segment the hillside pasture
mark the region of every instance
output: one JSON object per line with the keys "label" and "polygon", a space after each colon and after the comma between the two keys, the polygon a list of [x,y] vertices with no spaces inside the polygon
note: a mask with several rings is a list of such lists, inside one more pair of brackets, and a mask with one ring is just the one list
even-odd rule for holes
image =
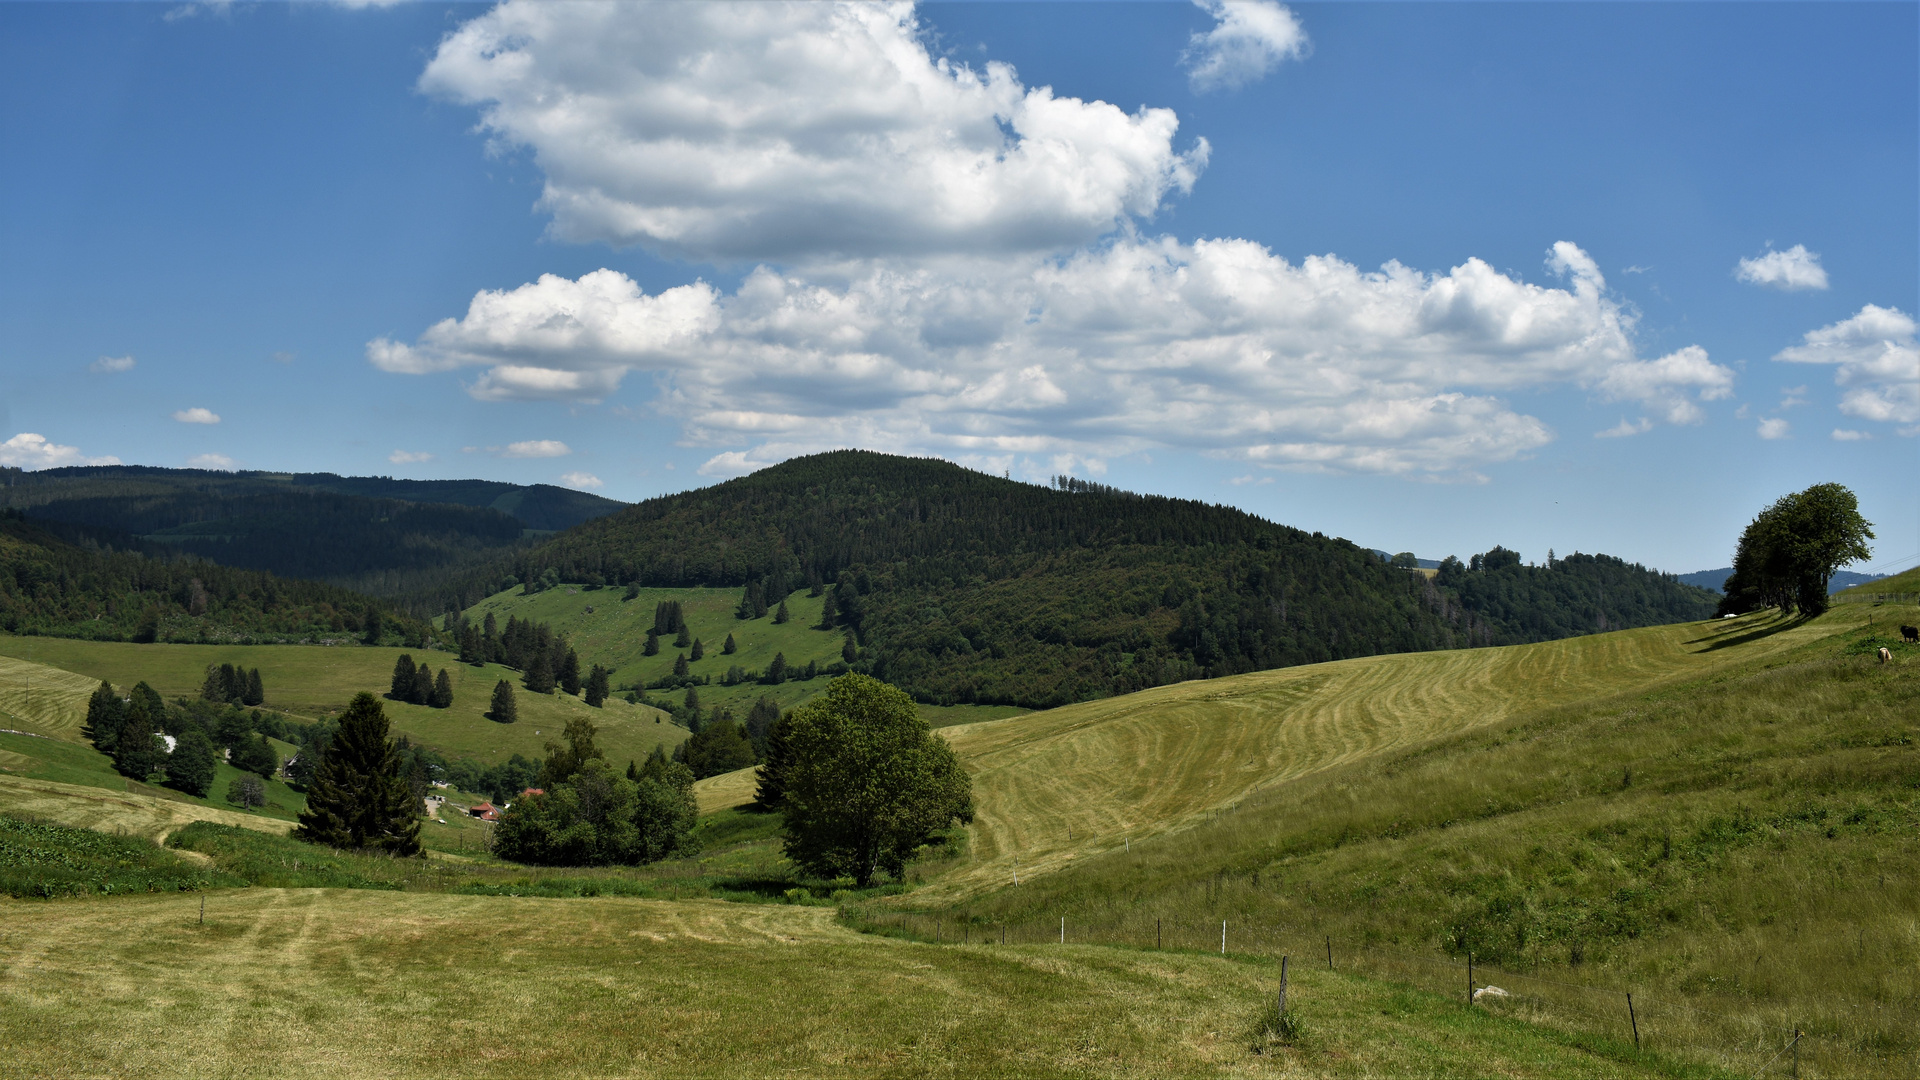
{"label": "hillside pasture", "polygon": [[[43,724],[47,733],[78,741],[86,696],[104,679],[123,692],[145,680],[166,698],[198,696],[207,666],[225,663],[260,669],[266,693],[265,707],[304,720],[337,714],[358,690],[386,693],[396,660],[404,651],[436,669],[447,669],[454,688],[454,705],[444,710],[385,700],[393,731],[452,756],[494,764],[518,753],[530,758],[544,756],[544,742],[558,738],[568,719],[585,716],[599,725],[598,745],[620,763],[644,759],[657,744],[672,749],[688,732],[665,721],[660,711],[614,699],[598,710],[566,694],[534,695],[521,688],[519,673],[495,664],[472,668],[441,652],[353,646],[136,644],[0,635],[0,664],[15,664],[31,650],[37,663],[70,672],[60,690],[63,713],[43,721],[23,716],[23,722]],[[517,724],[498,724],[486,718],[493,686],[503,678],[515,685],[520,718]],[[9,689],[24,695],[24,677],[12,682],[0,666],[0,708],[5,708]]]}
{"label": "hillside pasture", "polygon": [[1308,1033],[1295,1047],[1268,1042],[1257,1029],[1278,973],[1270,962],[1077,946],[936,946],[856,934],[836,924],[831,909],[602,898],[584,900],[459,896],[365,890],[256,888],[208,893],[203,925],[197,896],[137,896],[104,901],[0,901],[0,948],[18,959],[0,986],[0,1041],[9,1046],[9,1069],[28,1075],[150,1075],[155,1071],[212,1077],[265,1075],[760,1076],[931,1075],[1049,1077],[1096,1075],[1251,1076],[1495,1075],[1521,1077],[1715,1076],[1603,1039],[1578,1039],[1466,1008],[1443,996],[1296,967],[1291,994]]}
{"label": "hillside pasture", "polygon": [[88,698],[100,684],[98,680],[56,667],[7,656],[0,656],[0,726],[69,741],[81,741]]}

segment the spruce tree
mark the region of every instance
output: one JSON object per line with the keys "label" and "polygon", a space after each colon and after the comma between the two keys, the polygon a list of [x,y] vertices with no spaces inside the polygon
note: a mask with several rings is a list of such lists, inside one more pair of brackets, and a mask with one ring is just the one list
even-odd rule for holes
{"label": "spruce tree", "polygon": [[569,646],[560,665],[559,680],[561,690],[570,695],[578,695],[582,689],[579,661],[576,651]]}
{"label": "spruce tree", "polygon": [[737,651],[737,644],[733,635],[729,633],[723,644],[722,649],[723,655],[734,655]]}
{"label": "spruce tree", "polygon": [[228,664],[221,664],[221,670],[226,702],[232,704],[239,704],[244,701],[246,686],[244,669]]}
{"label": "spruce tree", "polygon": [[421,705],[430,705],[433,694],[433,681],[430,667],[423,663],[415,671],[413,680],[412,691],[407,700],[411,703]]}
{"label": "spruce tree", "polygon": [[779,809],[783,805],[787,771],[792,759],[791,745],[789,740],[790,724],[786,716],[780,716],[769,725],[761,755],[761,764],[757,772],[756,805],[765,810]]}
{"label": "spruce tree", "polygon": [[461,663],[476,664],[484,662],[484,656],[479,632],[470,622],[462,630],[459,636],[459,659]]}
{"label": "spruce tree", "polygon": [[205,676],[200,692],[200,697],[204,700],[214,702],[225,702],[225,686],[218,665],[209,664],[205,671]]}
{"label": "spruce tree", "polygon": [[844,662],[850,665],[856,661],[858,653],[854,640],[852,636],[848,636],[845,640],[842,651],[842,658]]}
{"label": "spruce tree", "polygon": [[701,639],[695,638],[692,643],[689,655],[689,659],[696,662],[702,659],[704,655],[704,646]]}
{"label": "spruce tree", "polygon": [[390,683],[389,698],[396,701],[410,701],[413,693],[415,672],[415,664],[410,654],[402,653],[396,661]]}
{"label": "spruce tree", "polygon": [[346,849],[372,848],[403,857],[419,853],[420,807],[401,772],[401,759],[388,735],[389,724],[379,700],[368,692],[357,694],[340,719],[340,725],[316,773],[294,836],[301,840]]}
{"label": "spruce tree", "polygon": [[160,744],[154,732],[156,722],[146,700],[137,693],[127,708],[121,729],[115,740],[114,763],[116,771],[134,780],[144,781],[158,766],[161,757]]}
{"label": "spruce tree", "polygon": [[125,720],[126,705],[115,693],[110,683],[103,681],[89,699],[87,714],[82,733],[101,752],[111,754]]}
{"label": "spruce tree", "polygon": [[834,628],[838,615],[838,606],[835,594],[837,590],[827,590],[823,599],[821,621],[818,628],[824,630],[830,630]]}
{"label": "spruce tree", "polygon": [[264,691],[262,679],[258,668],[253,668],[248,672],[246,688],[242,696],[242,703],[248,706],[258,706],[264,703]]}
{"label": "spruce tree", "polygon": [[529,692],[537,694],[550,694],[554,688],[554,681],[549,652],[545,649],[535,649],[530,658],[522,681]]}
{"label": "spruce tree", "polygon": [[676,658],[673,668],[673,673],[674,677],[683,679],[689,677],[689,667],[687,658],[684,654],[680,654]]}
{"label": "spruce tree", "polygon": [[444,709],[450,707],[453,702],[453,691],[448,670],[444,668],[439,671],[435,680],[433,697],[429,703],[435,708]]}
{"label": "spruce tree", "polygon": [[764,681],[772,685],[779,685],[786,681],[788,670],[788,665],[783,652],[777,652],[764,677]]}
{"label": "spruce tree", "polygon": [[788,606],[785,599],[782,599],[779,604],[773,620],[775,624],[785,624],[790,620],[790,616]]}
{"label": "spruce tree", "polygon": [[676,648],[686,648],[691,645],[692,640],[689,629],[683,621],[674,640],[674,644]]}
{"label": "spruce tree", "polygon": [[650,656],[658,655],[660,650],[658,634],[650,630],[647,636],[643,651],[643,655]]}
{"label": "spruce tree", "polygon": [[490,719],[500,723],[513,723],[517,721],[517,705],[513,688],[510,682],[501,679],[496,684],[492,694],[490,708],[487,714]]}
{"label": "spruce tree", "polygon": [[206,797],[216,774],[218,761],[217,751],[204,731],[197,727],[189,727],[166,760],[167,785],[196,797]]}
{"label": "spruce tree", "polygon": [[603,665],[594,664],[585,685],[585,703],[592,707],[602,707],[609,694],[609,672]]}

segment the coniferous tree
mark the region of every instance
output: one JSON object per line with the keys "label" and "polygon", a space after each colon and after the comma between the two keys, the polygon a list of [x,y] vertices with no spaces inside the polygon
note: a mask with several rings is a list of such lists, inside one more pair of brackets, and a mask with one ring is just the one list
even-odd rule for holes
{"label": "coniferous tree", "polygon": [[389,725],[379,700],[370,693],[358,693],[340,718],[339,727],[317,770],[294,836],[309,842],[350,849],[371,848],[407,857],[419,853],[420,806],[402,773],[400,757],[388,735]]}
{"label": "coniferous tree", "polygon": [[772,697],[764,695],[754,704],[743,725],[749,739],[753,742],[758,755],[766,757],[770,730],[782,713],[778,704]]}
{"label": "coniferous tree", "polygon": [[853,638],[849,635],[845,640],[841,654],[844,662],[850,665],[857,660],[858,652]]}
{"label": "coniferous tree", "polygon": [[480,635],[476,627],[470,623],[463,627],[459,637],[459,659],[461,663],[476,664],[484,662],[484,656]]}
{"label": "coniferous tree", "polygon": [[130,696],[131,701],[143,702],[152,726],[155,730],[161,725],[166,715],[166,707],[164,701],[156,690],[143,680],[135,684]]}
{"label": "coniferous tree", "polygon": [[433,695],[429,703],[432,707],[442,709],[449,708],[453,702],[453,691],[448,669],[442,668],[436,676]]}
{"label": "coniferous tree", "polygon": [[784,598],[779,603],[773,620],[775,624],[785,624],[790,620],[790,616],[788,606]]}
{"label": "coniferous tree", "polygon": [[829,630],[834,628],[838,615],[838,606],[836,598],[837,589],[825,591],[822,607],[822,614],[818,629]]}
{"label": "coniferous tree", "polygon": [[680,654],[676,658],[673,668],[673,673],[674,677],[683,679],[689,677],[689,666],[687,658],[684,654]]}
{"label": "coniferous tree", "polygon": [[390,682],[389,698],[396,701],[410,701],[413,694],[416,669],[415,664],[410,654],[403,653],[397,658]]}
{"label": "coniferous tree", "polygon": [[763,810],[773,810],[782,807],[788,767],[792,759],[791,745],[789,740],[790,724],[786,716],[780,715],[769,725],[761,755],[761,764],[757,772],[756,804]]}
{"label": "coniferous tree", "polygon": [[82,733],[95,747],[104,753],[111,754],[125,720],[126,705],[115,693],[110,683],[103,681],[89,699],[87,714]]}
{"label": "coniferous tree", "polygon": [[643,655],[650,656],[658,655],[660,650],[658,634],[650,630],[647,635],[645,644],[643,650]]}
{"label": "coniferous tree", "polygon": [[489,610],[484,617],[481,641],[481,654],[476,660],[487,662],[498,662],[500,653],[499,630],[495,614]]}
{"label": "coniferous tree", "polygon": [[704,655],[704,646],[701,639],[695,638],[692,643],[689,655],[689,659],[696,662],[702,659]]}
{"label": "coniferous tree", "polygon": [[222,676],[225,687],[225,701],[231,704],[243,704],[246,690],[246,673],[244,668],[228,664],[221,664]]}
{"label": "coniferous tree", "polygon": [[780,685],[786,681],[788,673],[788,665],[783,652],[777,652],[762,680],[772,685]]}
{"label": "coniferous tree", "polygon": [[755,582],[751,587],[751,597],[753,601],[753,619],[763,618],[768,614],[769,606],[766,596],[766,587],[759,582]]}
{"label": "coniferous tree", "polygon": [[729,713],[722,709],[685,742],[684,761],[693,772],[696,779],[702,779],[754,765],[757,759],[753,745]]}
{"label": "coniferous tree", "polygon": [[559,681],[561,689],[569,695],[578,695],[582,687],[579,660],[575,650],[569,647],[566,651],[559,670]]}
{"label": "coniferous tree", "polygon": [[248,671],[246,688],[242,696],[242,703],[251,707],[258,706],[264,703],[264,688],[258,667]]}
{"label": "coniferous tree", "polygon": [[429,705],[432,700],[434,686],[430,667],[422,663],[415,671],[410,695],[407,700],[411,703],[421,705]]}
{"label": "coniferous tree", "polygon": [[609,694],[609,672],[604,666],[596,663],[592,667],[585,685],[585,703],[592,707],[602,707]]}
{"label": "coniferous tree", "polygon": [[510,682],[501,679],[496,684],[492,694],[490,708],[487,714],[490,719],[500,723],[513,723],[517,721],[517,705],[513,688]]}
{"label": "coniferous tree", "polygon": [[737,651],[737,644],[733,635],[729,633],[722,646],[722,655],[734,655]]}
{"label": "coniferous tree", "polygon": [[174,749],[166,758],[167,785],[196,797],[204,797],[211,787],[217,770],[218,754],[212,742],[200,727],[189,727],[179,739]]}
{"label": "coniferous tree", "polygon": [[114,767],[121,774],[135,780],[143,781],[158,768],[162,754],[159,741],[155,733],[156,721],[143,695],[136,694],[127,708],[121,729],[115,740]]}
{"label": "coniferous tree", "polygon": [[550,661],[550,655],[546,649],[535,649],[532,654],[524,674],[523,683],[528,691],[537,694],[550,694],[554,688],[554,679]]}
{"label": "coniferous tree", "polygon": [[363,625],[365,629],[364,643],[368,645],[379,645],[384,635],[385,627],[383,618],[379,609],[374,607],[369,607],[363,618]]}
{"label": "coniferous tree", "polygon": [[682,623],[674,640],[674,644],[676,648],[685,648],[690,646],[692,640],[689,629],[684,623]]}
{"label": "coniferous tree", "polygon": [[226,687],[218,665],[209,664],[205,671],[205,675],[200,692],[200,699],[215,702],[224,702],[226,698]]}
{"label": "coniferous tree", "polygon": [[683,704],[689,730],[696,732],[700,729],[703,718],[701,702],[696,689],[690,685],[687,689]]}

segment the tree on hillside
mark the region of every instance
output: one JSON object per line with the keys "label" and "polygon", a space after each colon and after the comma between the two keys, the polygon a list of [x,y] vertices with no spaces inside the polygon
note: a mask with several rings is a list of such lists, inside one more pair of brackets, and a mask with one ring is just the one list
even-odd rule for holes
{"label": "tree on hillside", "polygon": [[401,772],[400,757],[388,735],[390,725],[379,700],[368,692],[357,694],[339,719],[339,726],[314,778],[293,836],[309,842],[350,849],[371,848],[407,857],[418,853],[421,810]]}
{"label": "tree on hillside", "polygon": [[738,646],[733,635],[729,632],[723,644],[722,649],[722,655],[732,655],[737,653]]}
{"label": "tree on hillside", "polygon": [[230,763],[239,769],[257,774],[263,778],[270,778],[279,768],[278,756],[264,734],[252,739],[243,739],[231,751]]}
{"label": "tree on hillside", "polygon": [[406,699],[411,703],[421,705],[431,705],[434,686],[431,669],[427,664],[421,664],[415,671],[410,696]]}
{"label": "tree on hillside", "polygon": [[777,715],[767,730],[761,755],[761,765],[757,771],[756,804],[761,810],[775,810],[783,806],[788,771],[792,761],[792,747],[788,737],[791,725],[787,715]]}
{"label": "tree on hillside", "polygon": [[690,646],[692,641],[690,630],[683,621],[682,622],[674,639],[674,646],[677,648],[686,648]]}
{"label": "tree on hillside", "polygon": [[453,691],[449,671],[443,667],[435,678],[433,692],[429,703],[432,707],[442,709],[449,708],[453,702]]}
{"label": "tree on hillside", "polygon": [[211,740],[201,728],[196,726],[187,728],[166,760],[167,785],[197,797],[205,797],[212,784],[217,770],[218,754]]}
{"label": "tree on hillside", "polygon": [[830,630],[834,628],[838,615],[838,606],[836,597],[837,589],[825,590],[823,601],[821,621],[816,628],[823,630]]}
{"label": "tree on hillside", "polygon": [[696,779],[702,779],[754,765],[758,759],[752,744],[728,711],[719,710],[715,716],[682,744],[676,753],[692,771]]}
{"label": "tree on hillside", "polygon": [[114,767],[121,775],[142,782],[158,768],[164,754],[155,731],[157,721],[147,699],[136,692],[126,709],[121,729],[114,741]]}
{"label": "tree on hillside", "polygon": [[673,676],[677,679],[687,679],[690,673],[689,662],[685,654],[678,654],[675,659],[672,670]]}
{"label": "tree on hillside", "polygon": [[757,754],[762,757],[766,756],[768,734],[775,722],[780,718],[781,712],[779,704],[770,696],[763,695],[753,705],[743,724],[747,737],[753,742]]}
{"label": "tree on hillside", "polygon": [[773,622],[776,624],[784,624],[790,621],[790,613],[785,599],[782,599],[779,604],[774,616]]}
{"label": "tree on hillside", "polygon": [[761,681],[771,685],[779,685],[785,682],[788,676],[788,665],[783,652],[777,652]]}
{"label": "tree on hillside", "polygon": [[574,649],[568,647],[561,663],[558,674],[558,681],[562,692],[571,695],[578,695],[582,687],[579,663],[579,659]]}
{"label": "tree on hillside", "polygon": [[389,698],[396,701],[411,701],[413,693],[416,669],[415,664],[410,654],[403,653],[396,660],[390,683]]}
{"label": "tree on hillside", "polygon": [[126,705],[114,691],[110,683],[103,681],[89,699],[87,713],[82,733],[95,747],[104,753],[111,754],[125,719]]}
{"label": "tree on hillside", "polygon": [[1736,549],[1733,572],[1724,584],[1719,614],[1735,614],[1772,606],[1791,613],[1796,607],[1806,615],[1818,615],[1828,608],[1827,592],[1832,573],[1842,565],[1870,557],[1871,524],[1859,512],[1855,495],[1842,485],[1827,482],[1783,497],[1759,514],[1743,532]]}
{"label": "tree on hillside", "polygon": [[659,635],[654,631],[650,630],[647,635],[645,644],[643,648],[643,655],[650,656],[658,655],[660,650],[659,639]]}
{"label": "tree on hillside", "polygon": [[589,760],[604,760],[604,754],[594,742],[598,727],[589,719],[578,717],[568,721],[561,740],[548,740],[545,744],[547,755],[538,779],[538,786],[549,789],[569,781]]}
{"label": "tree on hillside", "polygon": [[854,638],[850,635],[844,641],[841,654],[843,662],[852,665],[857,659],[858,653]]}
{"label": "tree on hillside", "polygon": [[242,704],[252,707],[256,707],[264,703],[264,691],[262,679],[258,668],[253,668],[247,674],[247,685],[242,697]]}
{"label": "tree on hillside", "polygon": [[851,876],[864,889],[881,870],[898,878],[916,849],[955,821],[972,821],[971,782],[950,746],[931,732],[907,693],[869,676],[850,674],[832,680],[824,694],[792,711],[787,736],[790,759],[782,770],[787,857],[821,877]]}
{"label": "tree on hillside", "polygon": [[597,663],[593,665],[585,684],[585,703],[591,707],[602,708],[610,690],[608,669]]}
{"label": "tree on hillside", "polygon": [[493,690],[490,707],[487,714],[488,718],[500,723],[513,723],[517,721],[517,705],[513,688],[510,682],[500,679]]}
{"label": "tree on hillside", "polygon": [[549,653],[547,649],[534,649],[528,661],[523,680],[524,686],[529,692],[537,694],[551,694],[554,688],[554,677]]}
{"label": "tree on hillside", "polygon": [[229,803],[248,810],[265,804],[265,786],[258,777],[249,774],[230,780],[226,793],[226,798]]}
{"label": "tree on hillside", "polygon": [[704,658],[704,645],[701,639],[695,638],[692,643],[689,654],[689,660],[697,662]]}

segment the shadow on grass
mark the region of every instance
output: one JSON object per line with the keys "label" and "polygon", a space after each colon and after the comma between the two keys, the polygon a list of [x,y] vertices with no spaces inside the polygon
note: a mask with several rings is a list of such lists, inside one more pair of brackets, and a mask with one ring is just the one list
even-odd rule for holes
{"label": "shadow on grass", "polygon": [[1796,628],[1809,621],[1810,617],[1802,615],[1795,617],[1777,619],[1769,624],[1739,633],[1724,632],[1711,634],[1688,640],[1685,644],[1693,645],[1705,642],[1705,646],[1694,651],[1702,653],[1740,645],[1764,639],[1784,631]]}

